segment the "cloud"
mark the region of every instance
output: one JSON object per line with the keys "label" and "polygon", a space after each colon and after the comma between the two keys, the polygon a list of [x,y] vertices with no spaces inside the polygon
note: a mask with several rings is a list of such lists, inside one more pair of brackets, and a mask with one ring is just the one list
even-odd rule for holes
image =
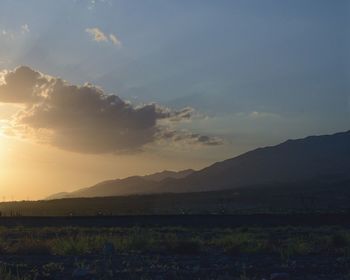
{"label": "cloud", "polygon": [[20,28],[12,29],[5,29],[7,28],[0,29],[0,37],[4,37],[4,38],[12,40],[21,37],[19,36],[23,36],[27,33],[30,33],[30,29],[28,24],[24,24],[19,27]]}
{"label": "cloud", "polygon": [[107,36],[98,28],[96,27],[94,28],[89,28],[85,29],[86,32],[90,34],[93,38],[94,41],[101,42],[107,42],[108,40]]}
{"label": "cloud", "polygon": [[190,144],[213,145],[218,145],[220,141],[212,137],[195,134],[185,131],[178,131],[173,128],[175,124],[191,118],[193,109],[187,108],[177,111],[153,103],[136,106],[122,99],[116,95],[107,94],[101,89],[88,83],[82,86],[71,85],[61,79],[45,75],[26,66],[22,66],[12,71],[2,71],[0,77],[0,102],[23,104],[22,109],[13,117],[10,133],[42,142],[67,150],[84,153],[110,153],[133,152],[142,150],[144,146],[164,140],[169,143],[182,141]]}
{"label": "cloud", "polygon": [[249,119],[250,118],[253,119],[257,119],[274,118],[279,118],[281,117],[277,114],[269,112],[264,112],[254,111],[248,114]]}
{"label": "cloud", "polygon": [[13,31],[5,29],[1,29],[3,30],[0,30],[0,37],[2,37],[8,40],[12,40],[16,38],[15,33]]}
{"label": "cloud", "polygon": [[111,34],[110,33],[109,38],[110,40],[113,44],[117,46],[121,46],[121,41],[115,36],[117,35]]}
{"label": "cloud", "polygon": [[37,72],[28,67],[24,66],[18,68],[13,71],[4,71],[0,72],[0,98],[1,102],[6,103],[31,103],[36,102],[40,99],[42,99],[45,93],[47,88],[50,84],[52,79]]}
{"label": "cloud", "polygon": [[[87,6],[88,10],[92,10],[96,8],[97,4],[108,4],[110,6],[112,5],[112,1],[110,0],[90,0],[89,2],[88,0],[88,4]],[[77,1],[79,0],[74,0]]]}
{"label": "cloud", "polygon": [[180,132],[175,130],[169,129],[165,129],[160,132],[160,136],[159,139],[164,142],[165,141],[170,141],[176,143],[185,143],[190,145],[194,145],[217,146],[224,144],[223,140],[221,138],[214,136],[201,135],[201,134],[194,133],[184,130],[179,133]]}
{"label": "cloud", "polygon": [[30,31],[29,25],[27,24],[23,24],[21,27],[22,34],[27,33],[31,32]]}
{"label": "cloud", "polygon": [[91,35],[94,41],[101,42],[109,42],[116,46],[121,47],[122,45],[121,41],[120,40],[116,35],[112,33],[108,35],[107,35],[100,29],[96,27],[92,28],[89,28],[85,29],[86,32]]}

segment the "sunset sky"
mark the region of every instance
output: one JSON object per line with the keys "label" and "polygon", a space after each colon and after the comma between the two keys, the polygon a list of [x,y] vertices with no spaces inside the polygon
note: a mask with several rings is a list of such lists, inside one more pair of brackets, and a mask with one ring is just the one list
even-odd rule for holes
{"label": "sunset sky", "polygon": [[254,0],[248,1],[222,0],[218,1],[196,0],[183,1],[167,0],[97,0],[93,1],[83,0],[1,0],[0,13],[0,200],[39,199],[56,192],[73,190],[108,179],[147,174],[167,169],[176,170],[191,168],[198,169],[258,147],[276,144],[289,138],[297,138],[315,134],[326,134],[350,130],[350,2],[346,0],[333,1],[313,0]]}

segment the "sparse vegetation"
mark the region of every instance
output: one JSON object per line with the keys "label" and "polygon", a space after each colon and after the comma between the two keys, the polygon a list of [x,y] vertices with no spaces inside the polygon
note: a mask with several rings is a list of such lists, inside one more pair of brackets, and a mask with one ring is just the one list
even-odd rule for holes
{"label": "sparse vegetation", "polygon": [[72,228],[32,228],[25,230],[21,228],[0,228],[0,248],[2,253],[17,255],[59,255],[63,256],[76,255],[89,255],[100,254],[104,245],[108,242],[113,245],[118,252],[165,252],[173,254],[198,254],[213,249],[228,254],[270,254],[294,256],[312,254],[335,255],[345,255],[350,249],[350,230],[338,229],[327,227],[320,229],[305,229],[296,227],[282,228],[264,228],[210,229],[205,230],[185,228],[105,228],[96,229],[70,227]]}
{"label": "sparse vegetation", "polygon": [[[264,263],[268,260],[285,268],[295,266],[295,261],[300,258],[306,261],[320,258],[325,262],[336,262],[337,269],[348,270],[350,266],[350,229],[342,227],[282,227],[202,228],[178,227],[93,228],[75,227],[54,227],[32,228],[22,227],[0,228],[0,247],[2,254],[0,258],[0,279],[10,280],[43,279],[54,279],[66,273],[70,277],[73,273],[101,273],[99,279],[113,279],[113,274],[136,279],[142,274],[145,279],[152,279],[153,271],[172,271],[172,275],[189,270],[194,270],[197,274],[204,269],[200,259],[214,257],[208,262],[213,266],[217,260],[222,271],[229,275],[235,275],[236,279],[261,279],[255,277],[266,270]],[[10,261],[14,258],[28,258],[41,261],[27,262],[25,266],[18,266]],[[106,244],[114,249],[109,254],[105,253]],[[261,265],[254,260],[264,260]],[[245,263],[255,262],[254,266]]]}

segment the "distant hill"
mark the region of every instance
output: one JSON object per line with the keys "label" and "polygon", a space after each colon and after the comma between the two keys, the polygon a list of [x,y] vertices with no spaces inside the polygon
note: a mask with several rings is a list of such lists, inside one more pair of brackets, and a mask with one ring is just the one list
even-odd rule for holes
{"label": "distant hill", "polygon": [[56,199],[67,198],[65,197],[69,196],[69,192],[59,192],[61,193],[56,193],[45,198],[47,200]]}
{"label": "distant hill", "polygon": [[345,180],[350,179],[350,131],[331,135],[315,136],[294,140],[290,140],[275,146],[260,148],[221,162],[216,163],[199,171],[184,171],[177,173],[167,171],[143,177],[131,177],[124,179],[106,181],[89,188],[82,189],[65,195],[62,197],[83,197],[128,195],[133,194],[191,192],[211,191],[240,188],[258,185],[262,187],[270,185],[299,185],[305,182],[319,182],[333,180]]}
{"label": "distant hill", "polygon": [[76,191],[70,192],[63,192],[52,195],[46,198],[46,200],[66,198],[79,197],[91,197],[112,196],[119,195],[140,194],[144,193],[153,192],[153,190],[162,180],[172,178],[176,179],[180,179],[192,174],[195,170],[189,169],[178,171],[179,172],[166,170],[161,172],[156,173],[144,176],[134,176],[123,179],[108,180],[97,184],[91,187],[83,188]]}

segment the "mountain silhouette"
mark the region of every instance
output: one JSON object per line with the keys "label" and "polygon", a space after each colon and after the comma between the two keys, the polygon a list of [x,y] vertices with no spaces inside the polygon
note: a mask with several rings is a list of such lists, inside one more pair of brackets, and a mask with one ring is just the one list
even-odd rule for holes
{"label": "mountain silhouette", "polygon": [[215,163],[210,166],[198,171],[188,170],[190,171],[172,172],[166,171],[143,177],[138,176],[102,182],[92,187],[83,189],[56,197],[52,196],[49,198],[109,196],[154,193],[196,192],[232,189],[259,185],[263,186],[281,184],[299,184],[303,182],[322,182],[322,180],[331,178],[344,180],[350,178],[350,131],[330,135],[310,136],[302,139],[290,140],[275,146],[259,148],[230,159]]}
{"label": "mountain silhouette", "polygon": [[144,176],[133,176],[122,179],[108,180],[97,184],[91,187],[83,188],[76,191],[70,192],[61,192],[50,196],[46,198],[47,200],[64,198],[75,197],[90,197],[123,195],[136,194],[141,194],[151,192],[158,183],[159,185],[162,180],[172,178],[176,179],[180,179],[185,177],[191,174],[196,171],[190,169],[179,171],[178,172],[166,170],[156,173]]}

